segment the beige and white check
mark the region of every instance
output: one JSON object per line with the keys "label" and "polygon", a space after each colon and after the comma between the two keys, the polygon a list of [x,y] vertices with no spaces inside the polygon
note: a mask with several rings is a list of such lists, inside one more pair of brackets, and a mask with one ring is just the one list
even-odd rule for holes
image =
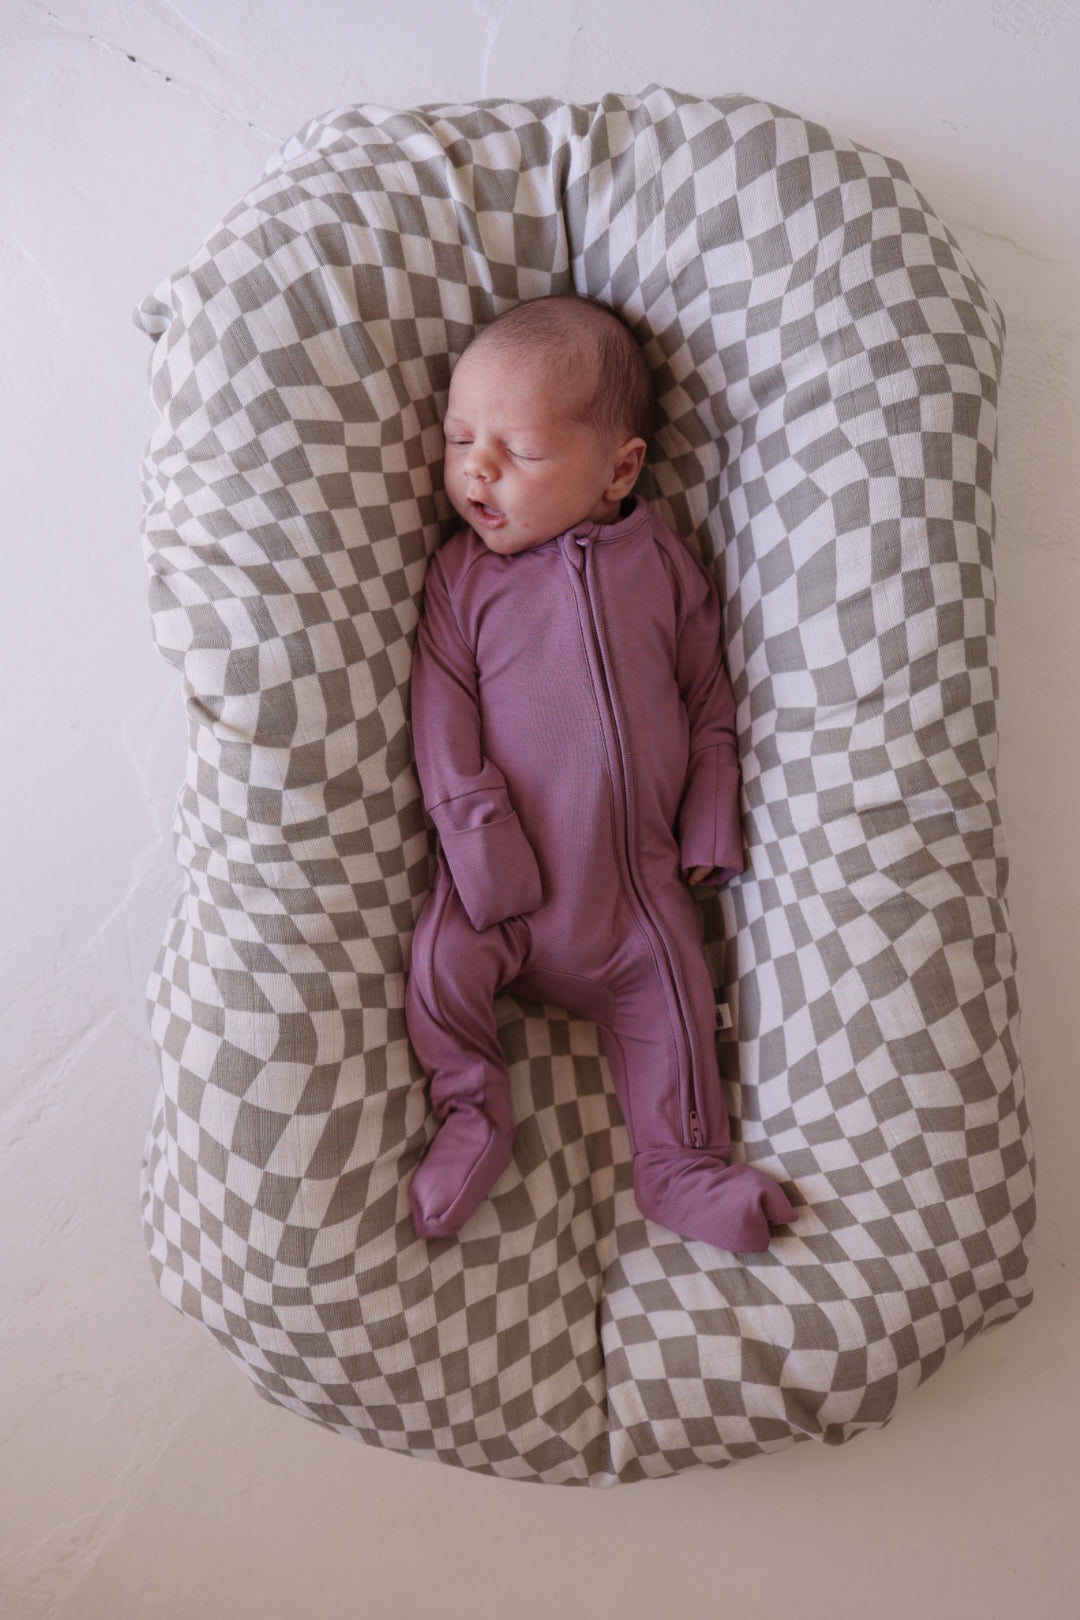
{"label": "beige and white check", "polygon": [[[898,1399],[983,1328],[1027,1303],[1026,1248],[1034,1217],[1032,1153],[1016,1042],[1018,1012],[997,793],[992,478],[1004,321],[961,249],[897,163],[751,98],[696,99],[653,87],[586,106],[547,101],[417,109],[343,108],[310,124],[136,316],[155,342],[143,533],[156,643],[183,674],[191,747],[174,830],[186,881],[147,989],[163,1078],[143,1166],[143,1209],[151,1259],[164,1297],[207,1327],[269,1400],[371,1443],[506,1477],[597,1486],[730,1462],[808,1438],[837,1443],[890,1419]],[[636,331],[657,379],[662,420],[642,489],[715,571],[723,601],[743,772],[747,873],[698,901],[714,979],[735,1020],[718,1038],[739,1152],[798,1190],[801,1221],[763,1256],[737,1258],[645,1222],[633,1202],[626,1137],[593,1027],[557,1010],[501,999],[499,1025],[514,1077],[516,1161],[459,1239],[418,1242],[408,1214],[407,1182],[433,1129],[401,1011],[411,932],[430,880],[431,829],[421,805],[406,726],[411,652],[427,560],[448,527],[438,424],[452,362],[483,323],[518,299],[574,289],[612,303]]]}

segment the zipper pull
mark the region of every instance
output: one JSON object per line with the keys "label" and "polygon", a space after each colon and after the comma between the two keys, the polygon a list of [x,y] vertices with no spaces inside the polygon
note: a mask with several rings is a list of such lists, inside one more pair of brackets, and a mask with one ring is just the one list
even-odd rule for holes
{"label": "zipper pull", "polygon": [[696,1148],[704,1147],[704,1135],[699,1116],[696,1110],[691,1110],[689,1118],[692,1145]]}

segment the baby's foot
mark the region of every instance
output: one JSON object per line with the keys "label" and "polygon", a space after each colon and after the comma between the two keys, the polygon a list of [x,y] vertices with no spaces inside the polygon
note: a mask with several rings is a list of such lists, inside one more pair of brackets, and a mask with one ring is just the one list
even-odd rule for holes
{"label": "baby's foot", "polygon": [[416,1232],[425,1239],[455,1235],[482,1203],[512,1159],[512,1137],[497,1131],[490,1119],[476,1107],[453,1110],[436,1133],[413,1177],[410,1189],[410,1201]]}
{"label": "baby's foot", "polygon": [[705,1152],[681,1148],[658,1148],[641,1151],[633,1160],[635,1195],[642,1214],[684,1237],[703,1240],[720,1249],[735,1252],[764,1252],[770,1244],[770,1224],[790,1224],[798,1214],[778,1183],[757,1168],[738,1161],[730,1163]]}

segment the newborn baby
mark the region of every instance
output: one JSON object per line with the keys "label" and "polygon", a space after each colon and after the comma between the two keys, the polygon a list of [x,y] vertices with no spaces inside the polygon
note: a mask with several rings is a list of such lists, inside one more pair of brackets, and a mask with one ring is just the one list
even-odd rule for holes
{"label": "newborn baby", "polygon": [[504,990],[596,1021],[629,1133],[636,1201],[644,1215],[679,1234],[734,1251],[766,1250],[771,1223],[790,1222],[796,1214],[780,1186],[757,1168],[729,1160],[730,1136],[715,1052],[716,1002],[689,883],[724,881],[743,868],[733,696],[722,665],[720,605],[714,581],[681,540],[632,491],[642,466],[652,414],[651,380],[639,348],[623,322],[602,304],[553,296],[518,305],[480,332],[454,368],[445,420],[447,495],[465,523],[430,561],[412,671],[411,722],[423,800],[438,832],[435,885],[416,922],[405,1006],[410,1042],[428,1078],[438,1130],[414,1175],[409,1193],[416,1232],[429,1239],[458,1232],[510,1163],[514,1131],[507,1064],[497,1034],[492,1000]]}

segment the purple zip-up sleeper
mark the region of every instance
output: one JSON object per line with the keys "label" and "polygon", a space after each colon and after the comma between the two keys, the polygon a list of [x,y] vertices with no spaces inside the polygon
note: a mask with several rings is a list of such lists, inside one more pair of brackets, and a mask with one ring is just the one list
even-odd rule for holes
{"label": "purple zip-up sleeper", "polygon": [[715,1052],[716,1005],[693,896],[681,874],[703,865],[717,884],[743,869],[733,695],[721,661],[720,599],[710,574],[639,496],[628,515],[606,525],[585,522],[535,548],[501,556],[465,527],[437,551],[429,567],[412,671],[411,724],[423,799],[437,830],[436,881],[416,923],[406,998],[407,1027],[441,1125],[414,1176],[409,1194],[417,1232],[430,1238],[458,1232],[510,1162],[514,1130],[508,1070],[496,1029],[492,1000],[503,990],[566,1008],[597,1023],[631,1141],[635,1196],[643,1214],[680,1234],[738,1252],[766,1249],[770,1224],[792,1221],[796,1213],[780,1186],[757,1168],[729,1160],[730,1136]]}

